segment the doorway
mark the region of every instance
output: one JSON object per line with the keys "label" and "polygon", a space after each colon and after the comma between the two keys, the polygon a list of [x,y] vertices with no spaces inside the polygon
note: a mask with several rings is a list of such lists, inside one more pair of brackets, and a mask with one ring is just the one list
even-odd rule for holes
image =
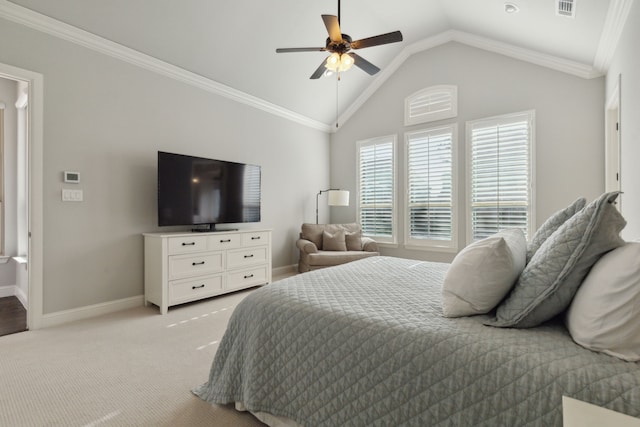
{"label": "doorway", "polygon": [[[620,164],[621,140],[620,101],[621,75],[619,75],[611,96],[607,103],[605,110],[605,192],[621,191],[621,181],[622,177]],[[621,210],[622,200],[623,194],[618,197],[616,205],[619,210]]]}
{"label": "doorway", "polygon": [[[5,157],[1,167],[3,179],[2,210],[3,240],[4,246],[2,256],[13,268],[13,272],[9,269],[9,280],[13,274],[13,285],[0,282],[0,290],[6,294],[12,286],[14,296],[25,310],[25,329],[37,329],[41,327],[43,313],[42,240],[42,170],[43,162],[42,111],[43,79],[41,74],[0,63],[0,80],[5,88],[15,87],[14,97],[9,96],[10,102],[4,102],[6,113],[11,105],[13,115],[11,122],[12,130],[8,131],[8,113],[4,115],[4,131],[3,153]],[[15,305],[9,304],[0,308],[5,313],[16,309]]]}

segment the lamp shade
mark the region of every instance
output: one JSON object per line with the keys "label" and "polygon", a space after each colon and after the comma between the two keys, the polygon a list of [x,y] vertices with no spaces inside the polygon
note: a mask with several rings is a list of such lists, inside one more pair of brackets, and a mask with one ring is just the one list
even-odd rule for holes
{"label": "lamp shade", "polygon": [[349,191],[343,190],[330,190],[328,193],[328,206],[349,206]]}

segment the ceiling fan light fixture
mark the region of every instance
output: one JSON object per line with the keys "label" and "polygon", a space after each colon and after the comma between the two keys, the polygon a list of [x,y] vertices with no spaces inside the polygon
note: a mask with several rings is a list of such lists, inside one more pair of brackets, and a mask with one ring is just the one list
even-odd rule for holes
{"label": "ceiling fan light fixture", "polygon": [[334,52],[327,58],[325,66],[328,70],[330,70],[334,72],[338,70],[341,64],[341,59],[339,54]]}
{"label": "ceiling fan light fixture", "polygon": [[347,71],[354,65],[355,61],[353,57],[347,54],[341,54],[334,52],[328,57],[326,61],[325,68],[333,72],[340,72]]}
{"label": "ceiling fan light fixture", "polygon": [[355,61],[354,60],[351,56],[345,53],[341,55],[340,62],[340,66],[339,70],[342,71],[347,71],[353,66]]}

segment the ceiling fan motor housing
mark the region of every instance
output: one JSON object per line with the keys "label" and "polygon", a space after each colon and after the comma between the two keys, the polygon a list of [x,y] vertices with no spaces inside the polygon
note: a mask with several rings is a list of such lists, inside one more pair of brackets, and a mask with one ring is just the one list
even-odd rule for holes
{"label": "ceiling fan motor housing", "polygon": [[329,36],[326,40],[326,50],[332,52],[336,53],[341,54],[345,53],[351,50],[351,45],[352,39],[349,35],[345,34],[341,34],[342,38],[341,42],[333,42]]}

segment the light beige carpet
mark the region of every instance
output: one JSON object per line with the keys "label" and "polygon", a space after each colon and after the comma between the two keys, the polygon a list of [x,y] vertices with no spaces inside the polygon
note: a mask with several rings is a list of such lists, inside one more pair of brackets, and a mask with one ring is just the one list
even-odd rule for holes
{"label": "light beige carpet", "polygon": [[168,315],[162,316],[156,307],[142,307],[50,328],[0,337],[0,426],[263,426],[251,414],[238,412],[230,407],[209,405],[191,393],[192,388],[206,381],[213,357],[234,307],[253,290],[249,290],[168,309]]}

